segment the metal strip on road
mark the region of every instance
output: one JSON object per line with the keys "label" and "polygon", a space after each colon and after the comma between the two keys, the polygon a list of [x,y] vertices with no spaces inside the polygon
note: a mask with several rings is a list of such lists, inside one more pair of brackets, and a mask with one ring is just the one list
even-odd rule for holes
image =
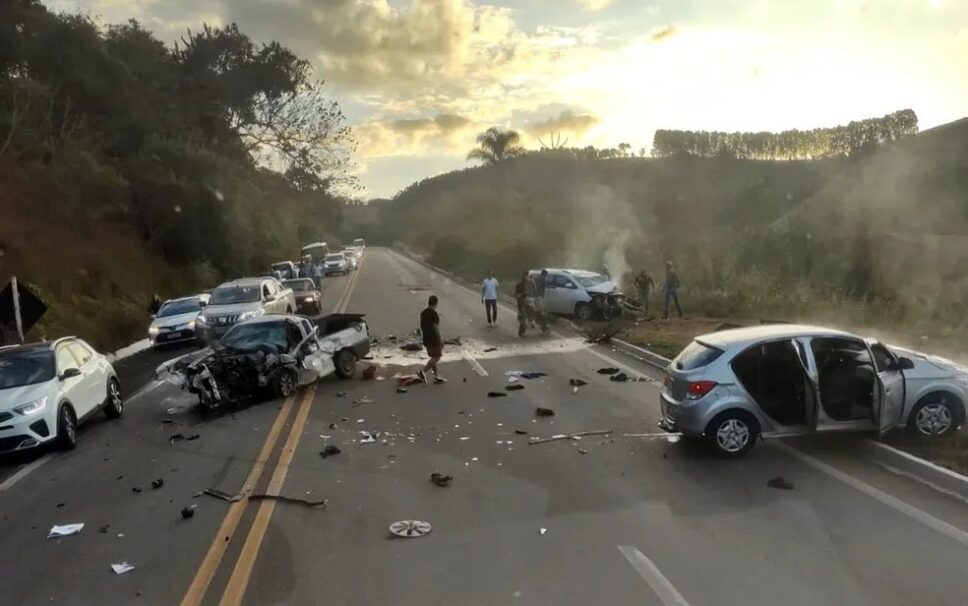
{"label": "metal strip on road", "polygon": [[774,440],[771,445],[810,466],[840,481],[873,498],[881,503],[942,534],[968,547],[968,533],[940,519],[858,479],[816,458],[786,444]]}
{"label": "metal strip on road", "polygon": [[[234,606],[242,603],[256,560],[275,508],[275,500],[263,500],[256,515],[219,604],[223,606]],[[283,487],[290,465],[303,433],[316,392],[316,386],[312,385],[305,393],[287,439],[266,490],[267,495],[278,495]]]}
{"label": "metal strip on road", "polygon": [[622,545],[617,548],[648,584],[664,606],[690,606],[685,599],[652,561],[634,546]]}
{"label": "metal strip on road", "polygon": [[[210,584],[229,546],[229,540],[237,528],[247,503],[247,498],[231,504],[193,580],[181,602],[181,606],[198,606],[203,600]],[[243,490],[252,490],[261,477],[266,464],[277,442],[296,397],[291,396],[285,400],[243,485]]]}
{"label": "metal strip on road", "polygon": [[47,454],[22,467],[16,472],[4,481],[0,486],[0,492],[3,492],[11,488],[30,473],[38,468],[52,458],[52,454]]}

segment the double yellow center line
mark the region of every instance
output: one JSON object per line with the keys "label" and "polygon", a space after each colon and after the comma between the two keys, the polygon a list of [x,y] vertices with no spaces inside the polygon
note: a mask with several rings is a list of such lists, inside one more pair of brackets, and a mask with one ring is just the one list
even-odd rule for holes
{"label": "double yellow center line", "polygon": [[[315,385],[300,394],[293,394],[285,400],[273,424],[243,485],[243,498],[231,504],[206,554],[181,602],[181,606],[199,606],[203,601],[214,577],[228,549],[248,504],[248,498],[260,480],[285,426],[295,402],[299,399],[298,409],[286,440],[265,490],[266,494],[279,495],[302,435],[316,391]],[[275,500],[263,500],[260,504],[220,601],[220,606],[235,606],[242,603],[256,560],[275,508]],[[334,309],[338,313],[343,313],[348,305],[362,266],[362,258],[359,267],[349,280]]]}

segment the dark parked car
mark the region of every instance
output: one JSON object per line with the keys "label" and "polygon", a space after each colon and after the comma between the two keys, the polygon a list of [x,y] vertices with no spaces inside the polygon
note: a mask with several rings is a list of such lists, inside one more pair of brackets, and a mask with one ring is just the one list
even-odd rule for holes
{"label": "dark parked car", "polygon": [[308,278],[299,278],[301,279],[284,280],[283,285],[292,289],[296,303],[297,309],[297,313],[312,316],[321,314],[321,292],[317,287],[314,281]]}

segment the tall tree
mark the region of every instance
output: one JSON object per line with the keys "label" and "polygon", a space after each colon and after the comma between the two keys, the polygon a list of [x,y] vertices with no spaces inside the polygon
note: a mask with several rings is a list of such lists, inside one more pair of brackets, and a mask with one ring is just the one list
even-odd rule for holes
{"label": "tall tree", "polygon": [[520,144],[520,136],[518,132],[513,130],[507,130],[496,127],[492,127],[477,136],[477,146],[466,155],[468,160],[480,161],[485,164],[492,165],[524,153],[524,149]]}

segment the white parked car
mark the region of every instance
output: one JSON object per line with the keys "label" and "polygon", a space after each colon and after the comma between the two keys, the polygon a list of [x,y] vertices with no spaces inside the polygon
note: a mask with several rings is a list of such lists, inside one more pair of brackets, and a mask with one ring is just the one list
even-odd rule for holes
{"label": "white parked car", "polygon": [[173,299],[164,302],[156,314],[148,329],[149,339],[154,346],[196,339],[196,318],[209,299],[210,295],[204,294],[195,296]]}
{"label": "white parked car", "polygon": [[53,442],[60,448],[71,449],[76,445],[78,425],[103,410],[108,417],[117,418],[123,415],[123,403],[120,386],[115,370],[106,358],[81,339],[67,337],[53,341],[0,348],[0,452],[24,450]]}
{"label": "white parked car", "polygon": [[353,248],[348,247],[341,252],[347,260],[347,262],[350,271],[354,271],[358,269],[359,263],[359,258],[360,254],[357,250]]}
{"label": "white parked car", "polygon": [[[545,313],[572,315],[581,320],[588,320],[597,316],[607,320],[621,314],[624,303],[624,296],[618,289],[617,284],[604,275],[589,271],[570,269],[547,269],[546,284],[544,300],[544,309]],[[529,275],[533,281],[540,275],[540,270],[530,270]]]}
{"label": "white parked car", "polygon": [[334,253],[326,256],[324,262],[323,271],[325,276],[328,276],[337,274],[346,275],[350,269],[346,257],[341,253]]}

